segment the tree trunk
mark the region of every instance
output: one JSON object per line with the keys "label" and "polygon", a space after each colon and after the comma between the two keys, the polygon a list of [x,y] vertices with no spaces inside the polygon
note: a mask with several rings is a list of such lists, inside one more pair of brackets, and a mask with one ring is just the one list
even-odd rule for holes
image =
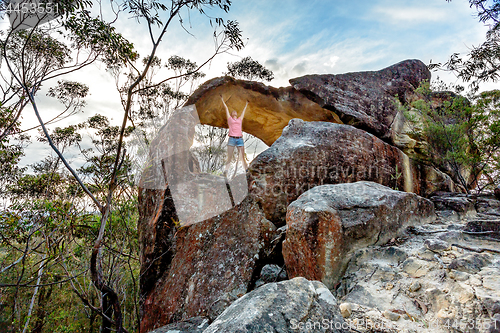
{"label": "tree trunk", "polygon": [[[107,294],[103,294],[103,312],[108,318],[112,318],[113,314],[113,304],[110,304],[110,302],[109,298]],[[104,318],[102,319],[101,332],[102,333],[112,333],[112,322],[107,320],[108,319]]]}
{"label": "tree trunk", "polygon": [[38,300],[36,315],[36,319],[33,330],[32,329],[31,333],[42,333],[43,327],[45,323],[45,318],[48,312],[46,309],[47,304],[49,300],[53,289],[53,285],[46,287],[41,287]]}

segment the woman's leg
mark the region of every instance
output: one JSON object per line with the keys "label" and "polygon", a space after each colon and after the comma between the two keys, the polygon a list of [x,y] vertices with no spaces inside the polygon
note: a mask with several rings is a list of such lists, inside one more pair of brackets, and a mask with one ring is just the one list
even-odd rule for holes
{"label": "woman's leg", "polygon": [[230,164],[232,160],[232,156],[234,151],[234,146],[227,145],[227,159],[224,172],[226,173],[228,170]]}
{"label": "woman's leg", "polygon": [[241,158],[244,169],[246,171],[248,167],[247,163],[245,159],[245,157],[244,146],[238,146],[239,154]]}

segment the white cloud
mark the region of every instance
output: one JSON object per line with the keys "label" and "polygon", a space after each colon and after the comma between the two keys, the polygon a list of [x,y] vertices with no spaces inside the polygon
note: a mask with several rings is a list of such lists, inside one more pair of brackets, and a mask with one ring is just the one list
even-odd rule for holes
{"label": "white cloud", "polygon": [[404,7],[396,8],[383,6],[385,7],[376,7],[374,11],[378,14],[382,16],[384,20],[388,19],[397,22],[415,23],[430,22],[441,22],[449,17],[449,12],[444,9],[438,9],[430,7],[425,8],[419,7]]}
{"label": "white cloud", "polygon": [[327,67],[334,68],[336,64],[340,58],[339,56],[330,56],[327,62],[323,63],[323,65]]}
{"label": "white cloud", "polygon": [[[246,47],[242,51],[218,56],[203,69],[209,79],[221,75],[226,69],[227,62],[234,62],[246,56],[250,56],[273,71],[276,77],[270,84],[274,86],[287,86],[290,78],[307,74],[337,74],[356,71],[378,70],[408,58],[417,58],[427,63],[431,58],[435,62],[444,62],[452,52],[467,52],[467,46],[476,45],[484,39],[485,27],[478,23],[466,1],[422,0],[390,0],[354,1],[333,9],[335,2],[319,1],[309,3],[290,0],[281,1],[284,10],[271,12],[267,1],[256,1],[235,3],[225,19],[237,19],[240,23],[244,38],[248,38]],[[161,43],[157,55],[164,60],[173,55],[179,55],[201,64],[213,53],[214,47],[211,30],[206,18],[192,15],[192,37],[175,22]],[[69,78],[89,84],[90,92],[86,113],[68,120],[67,124],[78,122],[97,112],[114,118],[114,123],[121,121],[123,112],[113,79],[101,68],[93,66]],[[118,27],[135,45],[143,57],[151,49],[149,35],[144,25],[139,25],[133,20],[123,20]],[[57,106],[47,98],[40,97],[40,102],[49,113],[55,112]],[[284,7],[292,2],[305,10],[291,13]],[[23,127],[32,119],[32,110],[27,110]],[[40,145],[36,145],[37,154],[27,153],[32,158],[39,158]],[[331,19],[324,13],[335,13],[336,17]]]}

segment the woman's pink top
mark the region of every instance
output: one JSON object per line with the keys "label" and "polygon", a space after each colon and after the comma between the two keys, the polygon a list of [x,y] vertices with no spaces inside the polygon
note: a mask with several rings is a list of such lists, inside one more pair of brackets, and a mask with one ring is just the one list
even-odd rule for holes
{"label": "woman's pink top", "polygon": [[228,117],[229,136],[237,137],[241,137],[243,136],[242,131],[242,118],[238,118],[234,119],[233,117]]}

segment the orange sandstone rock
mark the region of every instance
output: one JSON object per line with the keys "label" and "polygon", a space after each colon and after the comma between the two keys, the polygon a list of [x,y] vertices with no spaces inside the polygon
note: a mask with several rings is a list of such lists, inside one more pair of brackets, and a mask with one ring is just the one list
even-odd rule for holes
{"label": "orange sandstone rock", "polygon": [[227,128],[226,114],[219,96],[222,95],[230,110],[236,110],[240,115],[248,99],[249,103],[243,124],[243,131],[251,134],[259,138],[269,146],[281,135],[283,129],[291,119],[298,118],[307,121],[322,121],[338,123],[342,123],[337,115],[333,112],[320,106],[292,87],[276,88],[252,81],[238,80],[227,76],[212,79],[201,85],[189,98],[185,105],[195,104],[201,123],[219,127]]}

